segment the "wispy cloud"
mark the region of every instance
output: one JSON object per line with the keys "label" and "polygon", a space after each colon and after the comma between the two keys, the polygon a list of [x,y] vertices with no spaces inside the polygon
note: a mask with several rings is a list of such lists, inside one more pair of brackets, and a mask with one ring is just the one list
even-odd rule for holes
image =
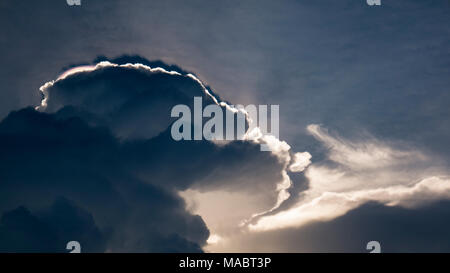
{"label": "wispy cloud", "polygon": [[330,220],[343,215],[350,210],[370,201],[376,201],[388,206],[396,206],[415,207],[430,201],[450,198],[450,182],[449,175],[444,168],[440,168],[439,160],[433,158],[418,150],[407,150],[393,147],[389,144],[372,138],[359,141],[351,141],[332,135],[326,130],[317,125],[310,125],[307,129],[315,138],[328,148],[328,163],[317,163],[307,167],[306,176],[309,180],[310,186],[308,190],[301,193],[300,201],[291,208],[273,215],[261,217],[257,222],[249,225],[249,230],[258,231],[301,226],[314,221]]}

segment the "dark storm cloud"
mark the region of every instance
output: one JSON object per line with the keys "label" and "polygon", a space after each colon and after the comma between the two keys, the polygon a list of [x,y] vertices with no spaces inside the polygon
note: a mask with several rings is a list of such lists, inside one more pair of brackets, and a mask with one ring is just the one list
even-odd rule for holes
{"label": "dark storm cloud", "polygon": [[[169,190],[142,182],[122,167],[127,158],[121,158],[121,144],[104,128],[91,128],[79,118],[60,119],[53,115],[37,112],[30,107],[11,114],[0,123],[1,155],[0,183],[1,193],[0,209],[3,213],[22,205],[32,211],[45,209],[61,196],[69,199],[92,215],[102,234],[99,238],[109,236],[104,248],[92,248],[92,252],[104,249],[111,251],[177,251],[198,252],[208,236],[208,230],[199,216],[192,216],[185,211],[183,201]],[[65,229],[72,222],[70,214],[53,206],[55,215],[47,213],[45,223]],[[19,210],[18,223],[27,227],[27,222],[20,223],[21,215],[26,214],[23,221],[42,221]],[[45,236],[56,239],[55,244],[60,242],[50,230],[42,229],[43,233],[50,231]],[[30,245],[30,250],[46,250],[46,246]],[[73,233],[70,240],[85,239],[79,234]],[[35,235],[26,233],[31,229],[25,229],[22,235],[26,238]],[[9,227],[6,222],[6,235]]]}
{"label": "dark storm cloud", "polygon": [[[200,216],[194,216],[186,212],[184,202],[176,195],[176,191],[188,189],[235,191],[263,195],[268,198],[269,206],[275,204],[277,197],[277,183],[282,179],[281,172],[284,167],[273,154],[261,152],[259,145],[245,141],[235,141],[222,146],[206,141],[177,142],[173,140],[170,131],[170,108],[179,103],[192,104],[194,96],[203,96],[205,104],[212,103],[212,99],[205,94],[202,86],[192,78],[175,74],[168,74],[158,70],[151,72],[139,67],[103,67],[93,71],[78,72],[60,79],[46,87],[46,113],[27,108],[10,113],[0,124],[0,182],[0,211],[6,213],[20,206],[26,207],[12,212],[19,214],[16,223],[26,229],[18,237],[18,242],[37,235],[26,228],[33,221],[42,228],[42,238],[55,241],[47,248],[40,248],[38,242],[30,241],[29,251],[56,251],[65,239],[83,241],[92,234],[72,233],[52,236],[54,229],[65,229],[70,225],[71,217],[61,210],[46,216],[34,216],[34,212],[44,210],[61,196],[72,201],[92,215],[92,226],[95,221],[99,246],[87,247],[88,251],[116,251],[197,252],[204,245],[209,233]],[[6,239],[11,229],[6,222],[4,234]],[[12,248],[19,247],[9,242]]]}

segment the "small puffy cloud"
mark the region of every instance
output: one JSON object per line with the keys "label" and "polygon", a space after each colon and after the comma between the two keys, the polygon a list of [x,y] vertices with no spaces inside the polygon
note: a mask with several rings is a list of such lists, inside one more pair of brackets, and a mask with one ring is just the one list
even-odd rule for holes
{"label": "small puffy cloud", "polygon": [[300,172],[304,171],[306,167],[310,165],[311,161],[310,159],[312,158],[311,154],[307,152],[302,152],[304,153],[295,153],[294,156],[293,161],[289,167],[289,170],[292,172]]}

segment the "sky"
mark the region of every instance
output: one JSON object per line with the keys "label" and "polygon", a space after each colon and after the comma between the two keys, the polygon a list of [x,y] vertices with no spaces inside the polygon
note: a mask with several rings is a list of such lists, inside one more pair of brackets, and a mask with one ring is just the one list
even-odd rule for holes
{"label": "sky", "polygon": [[[299,0],[272,1],[266,0],[192,1],[158,0],[81,0],[81,6],[68,6],[65,0],[20,1],[0,0],[0,251],[65,252],[65,242],[78,239],[86,252],[366,252],[367,241],[379,241],[383,252],[449,252],[450,202],[450,2],[445,0],[381,0],[381,6],[370,6],[363,0]],[[245,140],[220,143],[209,141],[174,141],[171,137],[171,108],[178,104],[192,105],[195,97],[202,97],[204,105],[218,103],[227,111],[232,111],[234,105],[279,105],[279,136],[275,139],[251,133]],[[260,143],[270,145],[272,152],[261,152]]]}

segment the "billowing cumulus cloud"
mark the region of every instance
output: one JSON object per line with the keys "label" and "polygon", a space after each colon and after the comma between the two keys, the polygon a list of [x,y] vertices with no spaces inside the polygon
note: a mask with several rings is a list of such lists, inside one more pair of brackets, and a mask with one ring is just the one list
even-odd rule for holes
{"label": "billowing cumulus cloud", "polygon": [[[207,89],[195,75],[181,71],[168,71],[160,67],[153,68],[140,63],[132,64],[126,61],[136,60],[137,57],[124,57],[116,59],[122,63],[117,64],[106,61],[90,66],[74,67],[60,75],[55,81],[48,82],[39,88],[44,96],[41,105],[36,110],[52,113],[57,112],[57,116],[67,117],[78,116],[91,125],[109,127],[121,140],[143,140],[151,138],[165,153],[164,158],[156,158],[147,155],[135,163],[143,166],[140,175],[151,172],[155,169],[171,168],[175,165],[179,168],[185,168],[184,172],[159,172],[155,177],[183,188],[191,184],[201,185],[205,187],[222,186],[229,188],[238,183],[240,190],[253,186],[261,185],[260,180],[264,177],[277,187],[279,191],[285,190],[291,185],[284,170],[291,161],[289,144],[270,136],[262,135],[257,127],[246,135],[243,141],[232,142],[227,145],[215,145],[207,141],[193,142],[180,142],[168,141],[167,130],[174,120],[170,115],[170,109],[177,104],[187,105],[193,109],[193,97],[202,97],[203,105],[218,104],[226,111],[243,112],[221,100],[218,96]],[[261,153],[256,150],[257,144],[267,143],[272,149],[272,153]],[[197,161],[191,157],[195,151],[200,155]],[[183,179],[171,179],[180,173],[182,173]],[[187,170],[196,170],[191,178]],[[176,152],[181,148],[185,151],[182,155]],[[264,190],[274,191],[271,186]],[[166,157],[171,163],[164,161]],[[207,166],[208,162],[215,166]]]}
{"label": "billowing cumulus cloud", "polygon": [[[231,216],[233,211],[227,211],[231,226],[238,228],[241,222],[279,207],[289,196],[288,190],[292,182],[287,172],[302,171],[309,163],[309,153],[300,153],[292,155],[288,144],[273,137],[264,135],[256,128],[247,134],[243,140],[218,143],[207,141],[174,141],[170,133],[172,121],[170,109],[177,104],[185,104],[192,107],[194,97],[202,96],[204,104],[217,104],[227,111],[241,111],[222,101],[195,76],[183,71],[169,71],[164,68],[126,62],[129,58],[123,57],[121,65],[106,61],[97,64],[73,67],[61,74],[56,80],[45,83],[40,89],[43,95],[42,103],[35,108],[27,108],[10,113],[0,124],[0,143],[3,152],[0,158],[2,163],[0,188],[1,192],[0,210],[7,219],[23,219],[22,226],[29,226],[26,221],[33,221],[47,227],[42,232],[50,234],[52,230],[66,227],[69,218],[55,216],[42,218],[54,201],[63,198],[90,216],[90,223],[100,241],[96,247],[87,247],[85,251],[129,251],[196,252],[201,250],[209,236],[209,230],[200,216],[192,214],[190,199],[185,193],[232,195],[237,198],[242,213]],[[48,237],[58,243],[46,250],[63,251],[62,242],[66,240],[88,240],[83,238],[93,234],[62,233],[61,237]],[[30,242],[29,248],[25,247],[24,251],[44,251],[37,242]],[[1,239],[9,237],[11,221],[5,221]],[[273,152],[260,152],[260,144],[268,144]],[[34,236],[29,230],[20,236],[28,238]],[[188,212],[184,201],[179,193],[188,201]],[[214,206],[226,205],[215,201]],[[30,196],[25,201],[21,196]]]}

